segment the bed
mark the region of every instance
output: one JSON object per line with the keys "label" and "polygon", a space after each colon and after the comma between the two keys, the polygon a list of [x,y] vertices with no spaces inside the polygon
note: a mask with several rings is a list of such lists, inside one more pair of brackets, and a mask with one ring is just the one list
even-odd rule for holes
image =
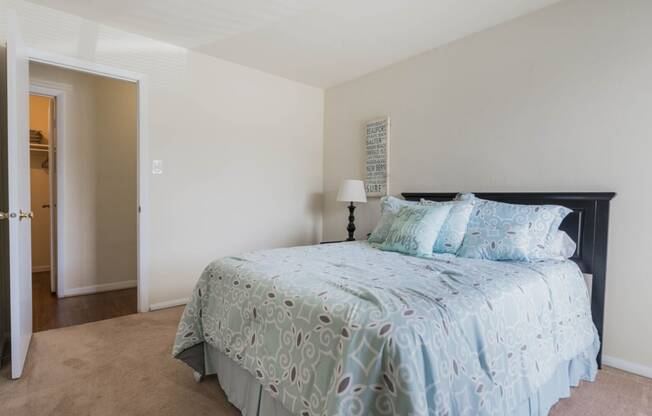
{"label": "bed", "polygon": [[[260,251],[223,258],[210,264],[202,274],[179,325],[173,353],[200,374],[216,374],[230,401],[246,415],[392,415],[397,414],[546,415],[551,406],[582,380],[593,380],[600,364],[609,203],[612,193],[477,194],[480,198],[522,204],[558,204],[574,210],[560,226],[577,242],[576,254],[569,260],[545,260],[533,262],[502,262],[461,258],[448,254],[420,258],[379,250],[365,241]],[[407,193],[405,199],[442,201],[454,198],[455,194]],[[593,274],[590,298],[582,273]]]}

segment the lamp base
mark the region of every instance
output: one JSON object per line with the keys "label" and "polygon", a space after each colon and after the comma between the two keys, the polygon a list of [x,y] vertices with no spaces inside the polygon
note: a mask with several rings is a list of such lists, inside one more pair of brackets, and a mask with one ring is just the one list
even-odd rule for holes
{"label": "lamp base", "polygon": [[348,237],[345,241],[355,241],[354,234],[354,233],[356,229],[354,222],[355,219],[354,214],[355,207],[352,201],[348,207],[349,212],[349,216],[348,218],[349,222],[347,228],[348,233]]}

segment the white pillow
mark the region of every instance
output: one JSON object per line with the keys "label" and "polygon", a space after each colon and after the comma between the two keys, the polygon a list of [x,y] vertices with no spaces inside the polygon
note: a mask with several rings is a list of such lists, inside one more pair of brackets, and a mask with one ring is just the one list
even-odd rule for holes
{"label": "white pillow", "polygon": [[568,259],[572,257],[575,253],[577,247],[575,242],[569,237],[567,233],[558,230],[554,236],[553,239],[549,245],[547,250],[550,257],[555,258],[561,258]]}

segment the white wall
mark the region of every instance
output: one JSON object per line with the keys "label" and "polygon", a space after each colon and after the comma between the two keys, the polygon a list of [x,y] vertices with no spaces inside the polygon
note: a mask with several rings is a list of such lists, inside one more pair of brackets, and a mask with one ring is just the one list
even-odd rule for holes
{"label": "white wall", "polygon": [[136,84],[104,77],[94,77],[95,109],[95,174],[96,262],[95,266],[98,271],[98,280],[101,284],[109,283],[137,281],[137,142],[137,110],[138,97]]}
{"label": "white wall", "polygon": [[[612,204],[609,251],[604,353],[652,369],[652,278],[649,265],[649,252],[652,241],[652,217],[646,214],[652,204],[652,165],[650,161],[652,146],[652,2],[645,0],[581,0],[567,1],[424,54],[327,91],[325,109],[324,239],[345,238],[346,214],[344,204],[335,202],[336,189],[342,179],[364,177],[363,122],[385,114],[391,116],[390,194],[408,191],[617,191],[618,195]],[[358,210],[358,237],[371,230],[379,215],[377,199]]]}
{"label": "white wall", "polygon": [[137,93],[135,84],[41,64],[30,63],[30,79],[33,83],[60,88],[65,92],[65,108],[57,109],[65,122],[65,134],[58,137],[58,149],[63,162],[56,171],[62,186],[58,194],[58,199],[63,221],[57,226],[62,245],[63,261],[60,268],[64,295],[85,293],[89,290],[132,287],[136,285],[137,269],[137,212],[136,177],[137,159]]}
{"label": "white wall", "polygon": [[8,9],[16,9],[28,46],[145,74],[148,80],[149,130],[148,158],[164,160],[164,175],[149,177],[149,200],[141,201],[149,217],[150,231],[144,238],[149,247],[146,265],[150,279],[149,302],[153,304],[188,297],[204,266],[217,257],[258,248],[314,243],[321,238],[321,198],[323,174],[323,94],[321,90],[159,42],[113,29],[87,20],[18,0],[0,0],[0,39],[6,39]]}

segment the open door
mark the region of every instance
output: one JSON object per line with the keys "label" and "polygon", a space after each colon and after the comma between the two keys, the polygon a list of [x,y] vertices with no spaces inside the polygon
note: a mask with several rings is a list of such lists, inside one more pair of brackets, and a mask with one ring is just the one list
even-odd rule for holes
{"label": "open door", "polygon": [[10,16],[7,45],[3,52],[5,63],[2,69],[3,77],[6,82],[6,92],[1,99],[6,100],[7,112],[2,134],[2,149],[3,157],[0,157],[0,177],[5,178],[6,196],[0,206],[2,221],[9,224],[0,228],[5,235],[1,236],[3,241],[8,241],[9,254],[10,324],[12,378],[19,378],[22,373],[32,334],[32,288],[31,265],[31,226],[29,170],[29,66],[25,48],[21,45],[16,15]]}

